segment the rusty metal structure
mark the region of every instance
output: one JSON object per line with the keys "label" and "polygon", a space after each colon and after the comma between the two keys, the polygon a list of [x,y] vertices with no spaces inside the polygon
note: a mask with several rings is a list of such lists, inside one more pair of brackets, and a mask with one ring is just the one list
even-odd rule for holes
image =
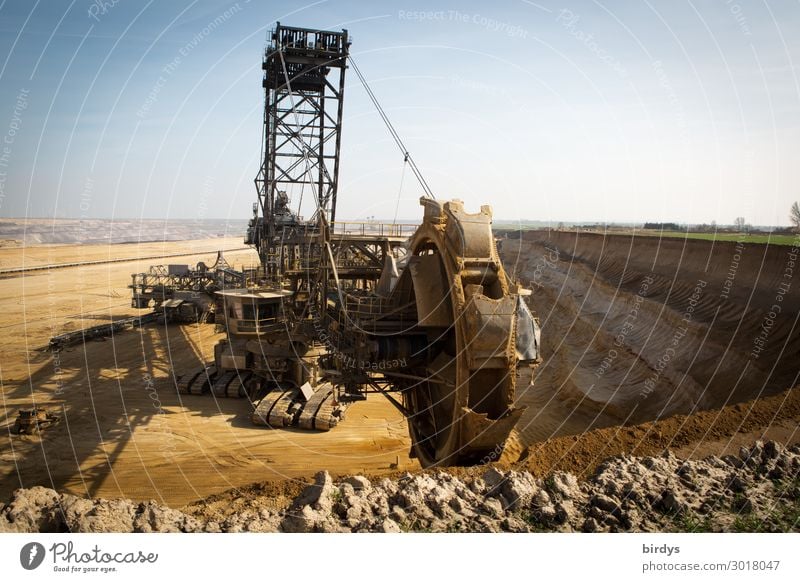
{"label": "rusty metal structure", "polygon": [[262,263],[273,278],[279,277],[283,262],[291,256],[291,245],[284,244],[285,236],[301,235],[315,226],[315,220],[305,224],[290,208],[286,189],[299,186],[297,206],[302,207],[304,195],[313,199],[316,214],[330,223],[335,222],[345,81],[350,44],[347,31],[334,32],[282,26],[278,23],[273,31],[262,63],[265,100],[262,140],[262,164],[255,181],[258,196],[257,209],[266,220],[257,221],[253,226],[251,243],[258,248]]}
{"label": "rusty metal structure", "polygon": [[222,289],[240,287],[246,284],[247,273],[234,270],[219,250],[215,263],[209,266],[200,261],[193,269],[188,265],[153,265],[145,272],[132,274],[130,288],[132,292],[131,307],[144,309],[152,306],[157,312],[165,302],[174,301],[195,302],[201,312],[208,302],[206,298],[212,298],[215,292]]}
{"label": "rusty metal structure", "polygon": [[[254,424],[328,430],[344,419],[347,407],[372,392],[383,394],[407,417],[413,453],[423,466],[469,464],[497,454],[523,411],[514,406],[517,372],[538,362],[539,329],[523,298],[529,293],[509,278],[497,254],[489,206],[469,214],[459,200],[437,201],[425,182],[421,225],[338,222],[336,214],[344,90],[350,43],[347,31],[325,31],[276,25],[263,59],[265,99],[262,163],[255,181],[258,200],[244,241],[258,249],[262,267],[258,279],[241,287],[216,290],[218,323],[223,322],[228,336],[215,347],[215,361],[203,369],[175,376],[178,387],[183,393],[246,397],[252,400]],[[310,218],[302,219],[303,201],[312,201]]]}
{"label": "rusty metal structure", "polygon": [[60,421],[59,417],[39,407],[34,407],[27,409],[19,409],[17,417],[13,426],[9,429],[12,434],[23,435],[31,435],[39,433],[42,430]]}

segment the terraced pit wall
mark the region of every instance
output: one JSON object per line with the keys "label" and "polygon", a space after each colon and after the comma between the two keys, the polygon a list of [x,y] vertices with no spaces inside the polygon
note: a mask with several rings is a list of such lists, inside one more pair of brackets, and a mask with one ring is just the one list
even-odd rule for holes
{"label": "terraced pit wall", "polygon": [[593,427],[640,423],[677,414],[689,414],[780,392],[797,385],[800,372],[800,264],[797,245],[783,246],[747,243],[747,237],[736,243],[670,238],[549,231],[500,232],[500,252],[508,272],[533,290],[532,305],[542,324],[544,361],[536,372],[533,386],[518,389],[519,403],[530,406],[518,427],[527,445],[555,436],[581,433]]}

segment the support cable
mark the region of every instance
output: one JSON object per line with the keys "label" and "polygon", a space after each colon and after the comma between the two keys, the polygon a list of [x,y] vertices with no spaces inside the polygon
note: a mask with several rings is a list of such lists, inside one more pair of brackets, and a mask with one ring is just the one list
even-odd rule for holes
{"label": "support cable", "polygon": [[406,168],[408,164],[408,160],[407,156],[404,160],[401,175],[400,184],[397,197],[396,204],[395,212],[394,214],[393,225],[397,225],[397,217],[399,209],[399,205],[401,200],[402,193]]}
{"label": "support cable", "polygon": [[432,199],[436,199],[431,189],[407,149],[405,145],[384,111],[352,57],[348,54],[348,59],[360,81],[365,89],[370,99],[373,103],[386,126],[418,181],[427,196]]}

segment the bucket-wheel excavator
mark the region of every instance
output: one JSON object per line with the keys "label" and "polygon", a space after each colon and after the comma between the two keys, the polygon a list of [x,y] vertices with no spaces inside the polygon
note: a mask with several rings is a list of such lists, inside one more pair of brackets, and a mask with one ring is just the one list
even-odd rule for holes
{"label": "bucket-wheel excavator", "polygon": [[[202,370],[176,377],[179,389],[186,393],[247,397],[253,402],[253,423],[272,426],[327,430],[343,420],[347,406],[372,392],[381,392],[407,417],[413,452],[423,466],[469,464],[496,457],[523,410],[514,406],[518,370],[536,365],[539,352],[539,327],[524,301],[527,292],[509,278],[497,254],[489,206],[468,214],[459,200],[437,201],[350,56],[348,31],[322,31],[276,24],[263,59],[265,101],[261,166],[255,180],[258,198],[245,240],[259,251],[260,267],[245,287],[217,290],[217,322],[223,321],[228,336],[215,347],[215,362]],[[354,68],[424,189],[422,225],[340,222],[336,216],[345,72]],[[314,211],[307,221],[300,216],[303,199]]]}

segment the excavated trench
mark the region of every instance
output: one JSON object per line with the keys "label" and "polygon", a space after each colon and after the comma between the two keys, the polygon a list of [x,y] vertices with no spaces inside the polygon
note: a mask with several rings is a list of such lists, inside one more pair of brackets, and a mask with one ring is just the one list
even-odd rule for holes
{"label": "excavated trench", "polygon": [[533,290],[532,306],[542,325],[543,359],[530,386],[518,386],[518,404],[529,406],[518,426],[524,444],[537,443],[553,437],[581,434],[590,429],[618,425],[632,425],[702,410],[711,410],[777,393],[797,385],[800,372],[800,263],[796,247],[736,242],[720,242],[659,237],[547,231],[501,232],[500,251],[508,272]]}

